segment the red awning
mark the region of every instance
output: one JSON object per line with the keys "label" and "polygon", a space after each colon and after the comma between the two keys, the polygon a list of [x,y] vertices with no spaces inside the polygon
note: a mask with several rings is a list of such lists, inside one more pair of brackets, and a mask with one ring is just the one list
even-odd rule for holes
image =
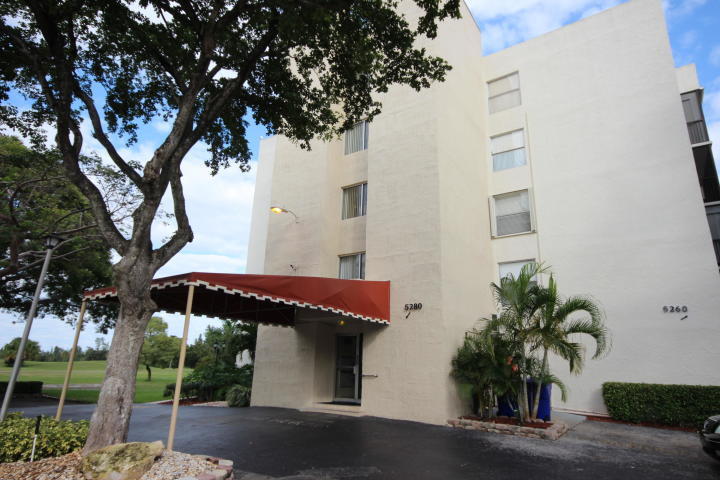
{"label": "red awning", "polygon": [[[376,323],[390,324],[390,281],[346,280],[318,277],[238,274],[225,274],[192,272],[185,274],[156,279],[152,282],[151,295],[160,310],[173,313],[185,313],[188,286],[195,285],[192,314],[290,326],[295,324],[296,308],[303,308],[321,310]],[[115,286],[84,292],[85,299],[117,300],[117,292]]]}

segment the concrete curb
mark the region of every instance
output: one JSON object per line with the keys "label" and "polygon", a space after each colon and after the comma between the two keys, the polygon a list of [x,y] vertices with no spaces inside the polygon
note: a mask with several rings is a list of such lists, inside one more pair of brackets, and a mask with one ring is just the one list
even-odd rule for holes
{"label": "concrete curb", "polygon": [[514,435],[529,438],[538,438],[550,440],[556,440],[566,433],[569,429],[567,424],[563,422],[554,422],[552,426],[546,429],[536,428],[525,426],[512,425],[463,419],[451,419],[447,422],[450,427],[456,428]]}

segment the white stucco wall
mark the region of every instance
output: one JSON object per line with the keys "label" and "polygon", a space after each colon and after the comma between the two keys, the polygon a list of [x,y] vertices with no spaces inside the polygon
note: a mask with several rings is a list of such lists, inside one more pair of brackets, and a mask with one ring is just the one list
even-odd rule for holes
{"label": "white stucco wall", "polygon": [[701,89],[701,87],[698,78],[695,64],[689,64],[676,68],[676,75],[679,92],[684,93]]}
{"label": "white stucco wall", "polygon": [[[465,332],[494,311],[488,283],[498,280],[498,263],[536,258],[552,266],[563,294],[591,294],[603,305],[615,344],[608,358],[588,362],[583,376],[568,376],[563,362],[551,363],[571,389],[569,403],[555,406],[604,413],[599,387],[608,380],[672,383],[720,383],[716,339],[720,337],[720,283],[678,92],[697,81],[691,66],[674,69],[660,0],[633,0],[598,15],[487,57],[481,57],[480,34],[463,4],[464,19],[444,23],[430,50],[454,64],[446,82],[420,92],[396,86],[383,97],[383,113],[371,123],[368,150],[343,156],[343,142],[314,143],[312,151],[303,151],[281,136],[262,142],[248,267],[268,274],[338,276],[338,255],[366,251],[366,279],[391,281],[391,325],[383,328],[350,321],[344,326],[306,314],[298,328],[260,327],[252,404],[304,408],[332,399],[336,333],[363,332],[363,374],[362,414],[440,423],[467,410],[449,376],[450,361]],[[536,232],[504,238],[490,238],[489,196],[528,188],[533,201]],[[525,128],[528,165],[493,173],[488,138],[520,128]],[[495,114],[487,113],[487,81],[515,71],[519,72],[523,105]],[[368,216],[341,221],[341,187],[368,181]],[[663,305],[688,305],[688,319],[662,312]],[[282,205],[299,215],[267,215],[270,204]],[[423,309],[405,318],[402,305],[422,301]]]}
{"label": "white stucco wall", "polygon": [[268,229],[268,225],[270,214],[273,175],[277,137],[272,137],[262,140],[260,144],[259,157],[255,185],[252,213],[252,219],[248,244],[248,253],[245,272],[251,274],[262,274],[264,270]]}
{"label": "white stucco wall", "polygon": [[[588,361],[583,376],[569,376],[563,362],[552,362],[572,392],[565,408],[605,412],[600,390],[603,381],[709,384],[720,382],[720,353],[711,339],[720,338],[720,283],[679,96],[679,90],[660,0],[634,0],[595,16],[485,58],[483,68],[489,77],[519,70],[524,105],[504,114],[516,116],[516,124],[503,125],[500,130],[527,124],[539,245],[538,257],[553,268],[563,294],[591,294],[603,305],[614,342],[610,355],[600,361]],[[662,313],[663,305],[688,305],[689,316]],[[512,246],[502,252],[503,258],[526,258],[526,250]],[[691,85],[693,72],[681,69],[679,76]],[[495,131],[495,118],[489,116],[490,133]]]}

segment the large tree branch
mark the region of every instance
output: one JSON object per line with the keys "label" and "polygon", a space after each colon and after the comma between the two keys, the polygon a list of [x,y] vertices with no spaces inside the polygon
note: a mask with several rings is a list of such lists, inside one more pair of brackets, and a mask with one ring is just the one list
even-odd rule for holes
{"label": "large tree branch", "polygon": [[25,55],[32,60],[32,69],[40,85],[42,91],[50,107],[54,109],[57,102],[55,95],[47,80],[47,72],[44,67],[39,55],[37,53],[34,45],[32,46],[21,37],[13,28],[8,26],[4,23],[0,23],[0,31],[4,32],[19,49]]}
{"label": "large tree branch", "polygon": [[141,175],[136,171],[120,156],[115,147],[109,139],[104,131],[100,117],[93,100],[81,87],[77,81],[74,81],[74,94],[83,102],[88,112],[94,131],[94,136],[103,146],[110,156],[112,160],[118,167],[139,189],[143,190],[144,186],[144,181]]}
{"label": "large tree branch", "polygon": [[269,28],[253,48],[250,52],[245,63],[238,73],[237,77],[231,80],[217,93],[207,100],[206,107],[198,120],[195,128],[189,137],[186,141],[187,145],[182,154],[184,155],[201,137],[207,129],[217,118],[229,100],[246,82],[262,56],[276,38],[278,33],[277,24],[279,13],[274,11]]}
{"label": "large tree branch", "polygon": [[66,219],[74,215],[82,213],[91,209],[88,206],[87,208],[77,209],[69,212],[55,220],[52,224],[51,228],[45,230],[52,233],[61,222]]}
{"label": "large tree branch", "polygon": [[149,37],[145,29],[140,27],[138,24],[131,19],[129,19],[128,24],[131,30],[142,40],[143,50],[156,60],[165,71],[174,81],[181,94],[187,90],[187,86],[183,80],[181,75],[169,59],[157,48],[157,44]]}
{"label": "large tree branch", "polygon": [[90,224],[70,229],[53,232],[55,234],[62,237],[64,236],[71,235],[88,230],[96,228],[98,224]]}
{"label": "large tree branch", "polygon": [[[88,199],[99,228],[109,245],[121,254],[125,251],[128,242],[120,233],[109,214],[102,194],[97,187],[82,171],[79,164],[79,155],[82,142],[82,135],[77,124],[72,117],[72,102],[73,88],[76,82],[73,69],[68,63],[65,52],[66,39],[60,33],[57,27],[61,20],[51,15],[46,5],[35,0],[29,2],[31,10],[38,24],[41,33],[51,51],[50,57],[44,61],[54,63],[56,80],[55,87],[58,92],[51,106],[55,112],[57,129],[56,142],[62,154],[63,162],[67,175]],[[42,66],[33,61],[35,74],[40,84],[47,84]],[[70,141],[71,133],[74,137],[74,141]],[[52,94],[54,90],[48,86]]]}
{"label": "large tree branch", "polygon": [[45,178],[37,178],[24,181],[17,184],[14,190],[11,194],[8,199],[8,210],[13,223],[17,226],[20,226],[20,222],[15,214],[16,210],[16,197],[26,186],[42,182],[46,182],[57,180],[62,180],[66,181],[66,177],[47,177]]}
{"label": "large tree branch", "polygon": [[[0,279],[7,281],[12,279],[4,277],[11,275],[16,275],[25,271],[41,265],[44,261],[45,252],[42,252],[41,258],[33,262],[24,265],[20,265],[16,262],[7,267],[0,269]],[[85,246],[63,254],[51,257],[52,262],[57,260],[67,258],[85,250],[89,250],[92,246]]]}
{"label": "large tree branch", "polygon": [[166,263],[188,243],[193,240],[193,234],[187,214],[184,194],[182,184],[179,160],[173,166],[170,182],[174,208],[174,213],[178,228],[171,238],[171,239],[158,249],[153,252],[153,264],[157,270]]}

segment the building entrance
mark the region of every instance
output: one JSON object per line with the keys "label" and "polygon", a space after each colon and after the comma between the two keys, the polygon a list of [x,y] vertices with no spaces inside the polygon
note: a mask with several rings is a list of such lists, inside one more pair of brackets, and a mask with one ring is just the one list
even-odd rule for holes
{"label": "building entrance", "polygon": [[343,335],[336,336],[336,363],[335,386],[334,401],[360,404],[361,394],[362,362],[362,335]]}

